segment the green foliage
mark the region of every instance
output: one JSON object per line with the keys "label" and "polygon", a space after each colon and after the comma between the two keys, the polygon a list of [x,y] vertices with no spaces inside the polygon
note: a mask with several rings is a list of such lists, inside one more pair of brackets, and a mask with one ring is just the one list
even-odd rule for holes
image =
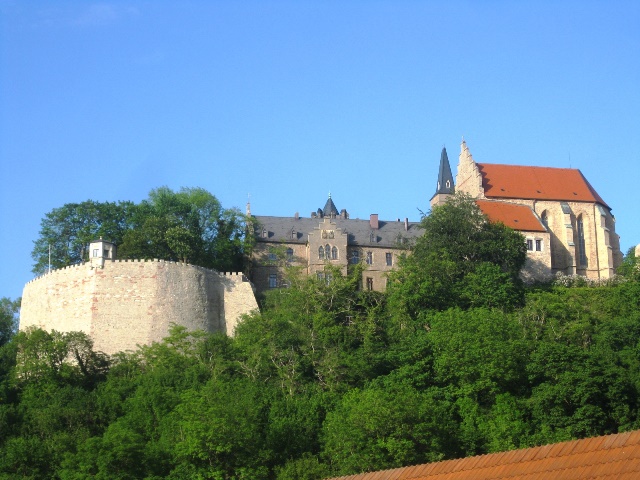
{"label": "green foliage", "polygon": [[19,314],[21,299],[14,300],[4,297],[0,299],[0,348],[12,338],[16,331],[18,326]]}
{"label": "green foliage", "polygon": [[148,199],[138,204],[132,202],[102,203],[89,200],[81,203],[66,204],[47,213],[41,223],[40,237],[35,241],[32,257],[35,261],[33,272],[39,275],[47,271],[51,252],[51,268],[58,268],[88,260],[87,244],[101,236],[117,244],[119,258],[160,259],[187,262],[224,271],[242,271],[246,244],[244,216],[235,209],[223,209],[216,197],[202,188],[184,188],[176,193],[166,186],[150,191]]}
{"label": "green foliage", "polygon": [[124,235],[133,225],[133,219],[136,212],[136,206],[131,202],[99,202],[88,200],[81,203],[72,203],[66,204],[47,213],[41,222],[41,227],[38,239],[34,243],[32,254],[34,260],[33,273],[42,274],[48,270],[50,253],[52,269],[60,268],[80,263],[88,259],[88,244],[101,236],[118,244],[122,242]]}
{"label": "green foliage", "polygon": [[451,307],[492,307],[510,309],[523,302],[523,288],[519,273],[526,259],[526,246],[520,234],[502,225],[489,222],[472,198],[464,195],[455,195],[445,204],[434,208],[430,215],[424,217],[421,224],[424,234],[418,238],[411,254],[401,258],[399,269],[390,275],[389,300],[398,314],[417,319],[428,310],[444,310]]}
{"label": "green foliage", "polygon": [[[285,287],[266,294],[261,310],[241,321],[233,338],[173,327],[164,341],[108,358],[94,350],[90,340],[82,333],[33,330],[12,334],[18,303],[2,299],[3,338],[0,348],[0,478],[121,479],[317,479],[504,450],[640,428],[640,281],[630,266],[621,281],[601,285],[541,286],[525,291],[516,278],[523,261],[523,238],[504,227],[489,224],[470,200],[458,197],[423,220],[425,236],[402,261],[388,294],[359,290],[363,266],[353,266],[346,277],[333,268],[325,272],[331,281],[321,281],[291,269]],[[222,257],[233,260],[237,246],[227,228],[237,230],[207,192],[158,190],[138,206],[126,236],[124,253],[183,259]]]}

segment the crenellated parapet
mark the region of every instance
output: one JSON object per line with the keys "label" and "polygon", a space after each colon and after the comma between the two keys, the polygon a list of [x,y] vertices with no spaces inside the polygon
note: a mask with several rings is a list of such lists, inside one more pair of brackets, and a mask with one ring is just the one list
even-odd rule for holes
{"label": "crenellated parapet", "polygon": [[33,325],[47,330],[70,331],[83,331],[93,338],[96,349],[109,353],[128,350],[160,340],[167,335],[171,324],[181,325],[191,330],[203,330],[209,332],[224,332],[231,335],[242,316],[258,309],[252,285],[241,272],[221,272],[186,263],[161,260],[106,260],[100,263],[92,262],[57,269],[40,276],[27,283],[23,292],[20,325],[21,330]]}

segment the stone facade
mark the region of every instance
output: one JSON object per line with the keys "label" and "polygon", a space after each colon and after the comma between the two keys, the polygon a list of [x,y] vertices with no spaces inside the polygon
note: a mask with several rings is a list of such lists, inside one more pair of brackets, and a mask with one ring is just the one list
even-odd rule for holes
{"label": "stone facade", "polygon": [[24,288],[20,318],[20,330],[33,326],[48,330],[69,331],[82,331],[90,335],[97,350],[110,354],[120,351],[135,349],[138,345],[146,345],[166,337],[172,323],[194,330],[232,334],[241,316],[258,308],[252,286],[243,274],[222,274],[213,270],[186,264],[161,261],[136,261],[112,260],[93,256],[90,262],[53,271],[30,282]]}
{"label": "stone facade", "polygon": [[[615,220],[608,206],[578,170],[503,165],[481,164],[475,162],[464,140],[461,145],[455,191],[467,193],[475,198],[528,206],[548,231],[548,239],[543,239],[543,252],[529,251],[528,265],[538,278],[561,272],[567,275],[579,274],[591,278],[611,278],[622,261],[619,238],[615,231]],[[522,231],[526,238],[530,232]]]}
{"label": "stone facade", "polygon": [[347,273],[349,266],[362,263],[366,266],[362,276],[362,287],[371,290],[382,291],[386,290],[387,275],[397,264],[398,258],[421,232],[418,223],[405,221],[382,221],[373,213],[368,220],[350,219],[345,211],[336,216],[337,209],[333,206],[313,213],[310,218],[303,218],[297,214],[291,217],[253,216],[256,243],[252,257],[251,278],[258,293],[285,285],[287,267],[296,267],[322,281],[328,280],[329,266],[338,268],[343,274]]}

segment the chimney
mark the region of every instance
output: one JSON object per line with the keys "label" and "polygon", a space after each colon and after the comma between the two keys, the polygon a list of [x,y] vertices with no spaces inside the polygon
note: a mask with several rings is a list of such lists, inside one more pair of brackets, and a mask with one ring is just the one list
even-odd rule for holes
{"label": "chimney", "polygon": [[299,219],[299,212],[295,212],[294,218],[297,220]]}
{"label": "chimney", "polygon": [[405,217],[404,225],[405,227],[405,231],[408,231],[409,228],[409,224],[408,219],[409,218]]}
{"label": "chimney", "polygon": [[370,217],[370,227],[373,229],[379,229],[378,214],[371,214]]}

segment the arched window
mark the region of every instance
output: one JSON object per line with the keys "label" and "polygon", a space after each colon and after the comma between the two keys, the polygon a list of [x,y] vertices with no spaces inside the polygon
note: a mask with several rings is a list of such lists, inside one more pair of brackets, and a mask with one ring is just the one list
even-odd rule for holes
{"label": "arched window", "polygon": [[331,249],[329,245],[327,244],[325,247],[325,257],[328,261],[331,257],[330,258],[331,253]]}
{"label": "arched window", "polygon": [[321,261],[322,260],[325,258],[325,254],[324,249],[321,245],[318,249],[318,257]]}
{"label": "arched window", "polygon": [[581,266],[588,267],[588,259],[586,249],[585,237],[584,232],[584,224],[582,214],[577,219],[577,226],[579,254],[579,262]]}
{"label": "arched window", "polygon": [[337,260],[338,258],[338,251],[337,247],[333,246],[331,250],[331,259],[333,260]]}

